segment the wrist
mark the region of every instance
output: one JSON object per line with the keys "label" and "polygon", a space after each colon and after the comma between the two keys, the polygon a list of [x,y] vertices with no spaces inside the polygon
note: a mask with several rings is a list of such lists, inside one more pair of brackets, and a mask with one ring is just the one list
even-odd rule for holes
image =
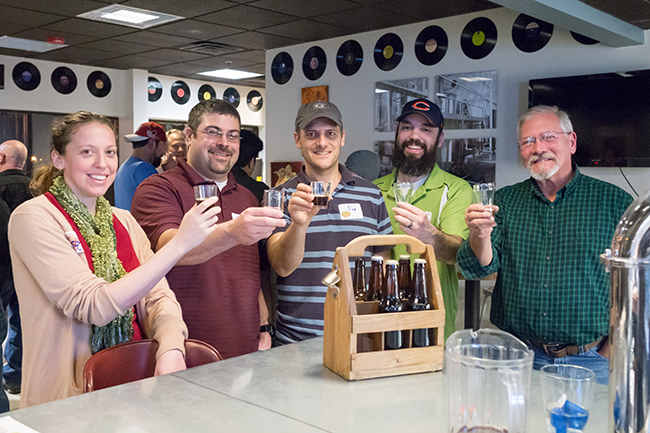
{"label": "wrist", "polygon": [[267,324],[265,325],[261,325],[260,328],[260,333],[269,333],[272,338],[275,336],[275,326],[271,324]]}

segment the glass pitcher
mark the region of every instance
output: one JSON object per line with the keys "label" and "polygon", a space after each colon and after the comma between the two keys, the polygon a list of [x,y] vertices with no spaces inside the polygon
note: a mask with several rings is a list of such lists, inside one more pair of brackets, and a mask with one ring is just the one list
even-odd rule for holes
{"label": "glass pitcher", "polygon": [[455,332],[447,340],[445,352],[444,370],[449,408],[449,432],[496,433],[524,433],[526,429],[526,411],[534,354],[525,344],[512,335],[502,331],[490,329],[481,329],[476,332],[468,329]]}

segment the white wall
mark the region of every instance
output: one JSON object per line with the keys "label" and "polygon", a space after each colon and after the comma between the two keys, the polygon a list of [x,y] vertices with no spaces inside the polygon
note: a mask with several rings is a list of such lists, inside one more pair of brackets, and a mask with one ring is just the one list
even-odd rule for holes
{"label": "white wall", "polygon": [[[294,119],[301,102],[301,87],[329,85],[329,100],[335,103],[342,111],[347,144],[342,151],[342,162],[352,152],[359,149],[373,150],[374,141],[394,138],[393,134],[374,133],[374,85],[378,81],[491,70],[498,71],[499,85],[497,127],[494,131],[477,131],[478,136],[496,136],[496,184],[502,186],[518,182],[528,177],[527,171],[519,164],[516,144],[516,124],[518,116],[526,110],[528,99],[528,80],[536,78],[641,69],[650,69],[650,44],[632,47],[614,48],[601,44],[589,46],[577,43],[567,30],[556,27],[549,43],[541,50],[534,53],[525,53],[517,49],[512,41],[511,28],[519,13],[504,8],[447,18],[266,51],[267,71],[267,164],[273,161],[300,160],[300,154],[293,142]],[[469,21],[480,16],[486,16],[494,22],[498,31],[497,43],[493,51],[483,59],[473,60],[465,56],[460,46],[461,31]],[[414,52],[414,43],[420,31],[430,25],[438,25],[445,30],[450,41],[445,57],[436,65],[424,66],[417,59]],[[387,32],[396,33],[404,42],[404,55],[400,64],[390,72],[381,71],[374,63],[373,50],[378,39]],[[363,46],[364,58],[361,68],[355,75],[348,77],[341,75],[336,66],[336,54],[341,44],[348,39],[356,39]],[[307,49],[314,45],[322,47],[327,55],[327,67],[322,77],[315,81],[307,80],[302,71],[302,59]],[[286,85],[277,85],[271,77],[271,64],[275,55],[284,50],[292,56],[294,63],[293,75]],[[583,173],[614,183],[631,193],[630,189],[617,168],[583,168]],[[639,194],[650,188],[650,168],[624,168],[625,173]],[[446,138],[454,138],[454,131],[446,131]],[[580,147],[580,132],[577,130]]]}

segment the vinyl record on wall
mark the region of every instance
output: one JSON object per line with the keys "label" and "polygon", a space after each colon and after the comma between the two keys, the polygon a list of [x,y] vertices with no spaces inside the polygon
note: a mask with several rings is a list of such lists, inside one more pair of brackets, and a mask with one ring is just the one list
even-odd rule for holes
{"label": "vinyl record on wall", "polygon": [[354,40],[346,40],[340,47],[337,53],[336,60],[337,67],[340,73],[346,76],[354,75],[360,68],[363,62],[363,50],[360,44]]}
{"label": "vinyl record on wall", "polygon": [[495,47],[497,40],[497,29],[495,25],[490,19],[483,17],[479,17],[470,21],[465,27],[461,35],[461,47],[466,56],[472,59],[480,59],[486,57]]}
{"label": "vinyl record on wall", "polygon": [[198,97],[199,101],[203,101],[212,99],[216,98],[216,92],[212,86],[208,84],[204,84],[199,88],[198,93]]}
{"label": "vinyl record on wall", "polygon": [[70,69],[66,67],[62,66],[57,68],[52,72],[51,77],[51,82],[53,86],[56,91],[62,94],[70,94],[76,89],[77,85],[77,78],[75,73]]}
{"label": "vinyl record on wall", "polygon": [[271,74],[274,81],[278,84],[282,85],[287,83],[291,77],[293,72],[293,66],[294,68],[292,57],[286,52],[281,52],[275,56],[271,66]]}
{"label": "vinyl record on wall", "polygon": [[240,95],[238,91],[234,88],[230,87],[224,91],[223,100],[224,100],[231,103],[232,104],[236,107],[238,107],[240,103]]}
{"label": "vinyl record on wall", "polygon": [[579,34],[572,31],[570,32],[574,39],[578,42],[585,45],[593,45],[598,43],[600,42],[596,40],[580,34]]}
{"label": "vinyl record on wall", "polygon": [[246,99],[248,108],[254,112],[261,110],[263,103],[263,98],[261,94],[255,90],[251,90],[248,94]]}
{"label": "vinyl record on wall", "polygon": [[37,67],[28,62],[20,62],[13,69],[12,75],[14,83],[22,90],[30,91],[36,89],[40,83],[41,76]]}
{"label": "vinyl record on wall", "polygon": [[97,97],[105,97],[110,93],[111,89],[111,82],[109,77],[104,72],[100,71],[95,71],[88,75],[87,82],[87,87],[91,94]]}
{"label": "vinyl record on wall", "polygon": [[326,56],[324,50],[318,46],[313,46],[307,50],[303,58],[302,68],[303,70],[304,76],[310,80],[316,80],[322,76],[326,68]]}
{"label": "vinyl record on wall", "polygon": [[531,53],[540,50],[550,41],[554,28],[553,24],[540,20],[524,14],[520,14],[513,25],[512,32],[512,38],[515,45],[518,49],[524,52]]}
{"label": "vinyl record on wall", "polygon": [[148,85],[147,89],[148,93],[148,102],[154,102],[158,101],[161,97],[163,92],[162,85],[159,80],[155,78],[150,76],[148,79]]}
{"label": "vinyl record on wall", "polygon": [[191,93],[188,85],[182,80],[178,80],[172,84],[171,89],[171,94],[172,98],[177,104],[182,105],[188,102],[190,98]]}
{"label": "vinyl record on wall", "polygon": [[429,66],[436,64],[442,60],[446,53],[448,46],[448,38],[446,33],[441,27],[433,25],[422,30],[415,41],[415,53],[418,60],[423,64]]}
{"label": "vinyl record on wall", "polygon": [[377,66],[384,71],[388,71],[394,69],[400,62],[403,55],[403,43],[399,36],[393,33],[386,33],[377,42],[374,48],[374,59]]}

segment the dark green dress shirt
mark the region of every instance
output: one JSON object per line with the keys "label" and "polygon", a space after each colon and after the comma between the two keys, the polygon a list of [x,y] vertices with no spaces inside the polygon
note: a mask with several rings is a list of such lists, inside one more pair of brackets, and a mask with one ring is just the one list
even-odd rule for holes
{"label": "dark green dress shirt", "polygon": [[586,345],[608,334],[609,318],[609,280],[599,257],[610,246],[615,229],[622,215],[633,200],[631,196],[617,186],[584,175],[574,166],[575,175],[557,194],[553,203],[543,195],[536,181],[532,179],[497,190],[494,202],[500,209],[495,215],[496,226],[491,235],[493,259],[489,266],[481,266],[466,240],[458,251],[458,263],[466,279],[479,279],[498,271],[498,275],[492,298],[490,321],[499,328],[515,335],[528,343]]}

